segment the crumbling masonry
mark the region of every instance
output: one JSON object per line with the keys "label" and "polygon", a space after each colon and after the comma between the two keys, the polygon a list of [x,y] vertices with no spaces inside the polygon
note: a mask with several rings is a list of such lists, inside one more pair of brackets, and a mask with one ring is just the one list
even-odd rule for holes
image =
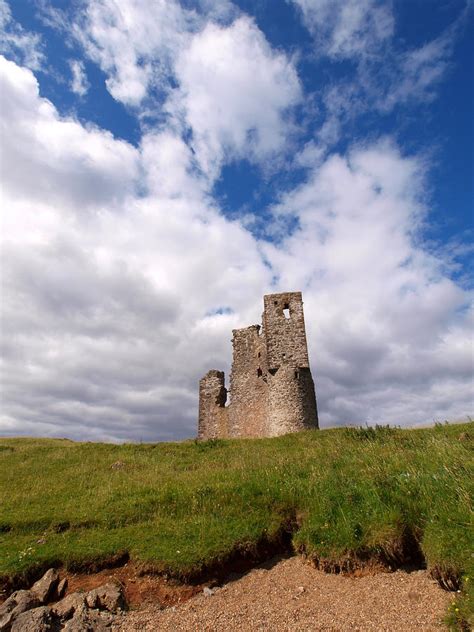
{"label": "crumbling masonry", "polygon": [[234,437],[270,437],[312,428],[318,428],[317,406],[313,381],[309,365],[301,291],[264,296],[263,326],[255,325],[242,329],[233,330],[233,360],[230,381],[230,402],[227,406],[227,393],[224,372],[211,369],[200,381],[198,439]]}

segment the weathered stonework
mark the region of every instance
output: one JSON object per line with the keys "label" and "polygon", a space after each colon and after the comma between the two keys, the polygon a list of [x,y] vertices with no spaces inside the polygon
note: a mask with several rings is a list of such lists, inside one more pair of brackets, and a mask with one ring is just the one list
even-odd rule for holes
{"label": "weathered stonework", "polygon": [[200,380],[199,401],[199,414],[198,437],[200,439],[221,438],[228,435],[228,411],[225,406],[227,397],[227,391],[225,387],[225,379],[224,372],[215,370],[211,370]]}
{"label": "weathered stonework", "polygon": [[231,437],[256,437],[275,436],[311,428],[318,428],[317,407],[314,386],[309,365],[304,318],[302,296],[299,292],[264,295],[263,327],[256,325],[241,329],[233,330],[233,360],[230,381],[230,404],[226,406],[227,399],[224,372],[210,370],[200,381],[199,417],[198,438],[203,439]]}

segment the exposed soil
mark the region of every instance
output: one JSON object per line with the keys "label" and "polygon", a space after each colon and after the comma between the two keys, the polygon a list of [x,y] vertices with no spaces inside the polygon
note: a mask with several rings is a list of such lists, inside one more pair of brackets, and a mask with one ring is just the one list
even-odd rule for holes
{"label": "exposed soil", "polygon": [[94,574],[61,572],[61,577],[68,578],[68,588],[67,593],[78,591],[88,591],[101,586],[111,581],[117,581],[123,586],[126,600],[130,608],[135,608],[152,604],[156,607],[161,608],[169,607],[182,603],[197,594],[202,592],[204,585],[200,584],[192,585],[184,584],[156,575],[143,575],[141,567],[129,562],[120,568],[110,569],[105,569]]}
{"label": "exposed soil", "polygon": [[241,576],[231,575],[228,582],[205,592],[201,590],[183,603],[184,598],[171,607],[164,609],[162,603],[143,605],[140,609],[126,613],[116,619],[114,632],[189,631],[263,631],[386,632],[427,632],[445,629],[441,621],[454,595],[442,589],[426,570],[386,572],[375,572],[377,568],[360,570],[353,576],[324,573],[299,557],[274,560]]}

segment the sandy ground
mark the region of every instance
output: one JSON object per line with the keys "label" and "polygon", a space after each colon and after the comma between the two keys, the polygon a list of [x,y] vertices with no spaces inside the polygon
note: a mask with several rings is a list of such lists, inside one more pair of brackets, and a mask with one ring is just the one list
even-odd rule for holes
{"label": "sandy ground", "polygon": [[141,609],[124,614],[113,628],[115,632],[155,631],[260,631],[389,632],[425,632],[446,629],[441,621],[454,595],[443,590],[431,579],[426,571],[382,573],[360,577],[348,577],[320,572],[299,558],[293,557],[262,568],[257,568],[245,575],[225,584],[208,595],[202,592],[182,604],[163,609],[156,605],[148,605]]}

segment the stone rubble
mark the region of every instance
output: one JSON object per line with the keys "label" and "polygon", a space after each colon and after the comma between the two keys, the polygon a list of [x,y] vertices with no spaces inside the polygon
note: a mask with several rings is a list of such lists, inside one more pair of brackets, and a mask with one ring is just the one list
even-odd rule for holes
{"label": "stone rubble", "polygon": [[26,590],[19,590],[12,593],[9,597],[0,607],[0,632],[8,631],[15,618],[25,612],[41,605],[41,603],[37,596],[30,591]]}
{"label": "stone rubble", "polygon": [[110,630],[115,614],[123,612],[127,606],[121,585],[111,582],[85,593],[75,592],[64,596],[67,588],[67,579],[60,579],[57,569],[50,569],[28,590],[21,590],[13,592],[0,607],[0,632],[105,632]]}
{"label": "stone rubble", "polygon": [[11,632],[48,632],[53,629],[53,618],[50,609],[46,606],[41,606],[25,612],[16,617],[11,627]]}

